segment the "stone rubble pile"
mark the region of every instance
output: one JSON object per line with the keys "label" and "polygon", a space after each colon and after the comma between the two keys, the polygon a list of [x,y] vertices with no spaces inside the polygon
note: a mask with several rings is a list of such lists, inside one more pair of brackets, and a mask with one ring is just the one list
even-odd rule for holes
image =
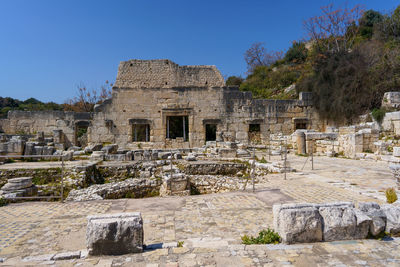
{"label": "stone rubble pile", "polygon": [[38,191],[38,188],[34,185],[32,183],[32,177],[18,177],[20,178],[16,178],[8,179],[8,183],[7,183],[1,188],[0,192],[0,196],[7,198],[24,197],[28,197],[37,195]]}
{"label": "stone rubble pile", "polygon": [[142,197],[153,192],[158,192],[160,185],[160,181],[156,179],[138,178],[133,178],[131,179],[127,179],[123,181],[114,183],[100,184],[93,185],[87,188],[76,190],[71,190],[66,200],[67,201],[85,201],[90,200],[113,199],[128,197]]}
{"label": "stone rubble pile", "polygon": [[378,236],[385,232],[392,234],[396,234],[400,233],[400,207],[392,205],[384,205],[380,206],[376,203],[370,202],[359,204],[358,209],[354,207],[354,204],[346,202],[340,202],[338,203],[314,204],[282,204],[273,206],[274,224],[274,228],[280,235],[284,243],[298,243],[342,240],[359,239],[364,239],[370,236]]}

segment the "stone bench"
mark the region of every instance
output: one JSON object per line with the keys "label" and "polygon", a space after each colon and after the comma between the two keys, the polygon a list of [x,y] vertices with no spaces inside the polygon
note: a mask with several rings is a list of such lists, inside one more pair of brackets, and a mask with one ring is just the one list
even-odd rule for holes
{"label": "stone bench", "polygon": [[143,252],[143,221],[141,215],[142,214],[138,212],[133,213],[122,213],[87,216],[88,221],[86,235],[86,240],[88,251],[90,255],[119,255],[131,253],[139,253]]}
{"label": "stone bench", "polygon": [[400,233],[400,207],[392,205],[384,205],[381,207],[376,203],[371,202],[367,203],[360,203],[357,210],[352,203],[344,202],[337,203],[315,204],[285,204],[273,206],[274,224],[274,228],[280,235],[284,243],[290,243],[312,242],[341,240],[362,239],[367,238],[368,235],[377,236],[385,231],[392,234]]}

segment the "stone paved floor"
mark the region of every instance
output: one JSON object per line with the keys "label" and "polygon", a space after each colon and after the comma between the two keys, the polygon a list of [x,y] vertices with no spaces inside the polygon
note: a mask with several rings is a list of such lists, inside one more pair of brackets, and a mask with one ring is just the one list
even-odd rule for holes
{"label": "stone paved floor", "polygon": [[[110,200],[75,203],[59,203],[31,202],[0,207],[0,260],[1,264],[10,266],[37,265],[43,264],[61,266],[228,266],[280,266],[285,265],[308,266],[400,266],[400,239],[396,238],[387,241],[369,240],[318,243],[287,246],[283,245],[274,246],[258,245],[247,246],[241,245],[240,237],[245,234],[255,235],[261,230],[272,226],[272,207],[273,203],[294,202],[366,201],[382,202],[385,188],[395,185],[385,162],[372,162],[318,157],[315,161],[315,171],[310,170],[310,165],[306,165],[303,171],[287,174],[287,180],[283,180],[283,174],[268,174],[256,187],[256,194],[250,191],[182,197]],[[144,221],[145,243],[151,248],[141,254],[112,257],[90,257],[83,259],[56,261],[49,260],[55,253],[85,250],[86,215],[107,212],[111,213],[141,211]],[[291,166],[300,169],[306,158],[289,156]],[[162,245],[179,241],[184,241],[184,247],[162,248]]]}

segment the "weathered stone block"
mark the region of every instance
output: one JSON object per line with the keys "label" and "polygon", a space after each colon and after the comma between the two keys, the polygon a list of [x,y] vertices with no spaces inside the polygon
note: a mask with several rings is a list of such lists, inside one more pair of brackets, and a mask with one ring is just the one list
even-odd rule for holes
{"label": "weathered stone block", "polygon": [[139,253],[143,251],[143,222],[140,212],[134,213],[124,213],[100,215],[88,216],[88,221],[86,235],[87,248],[90,255],[120,255],[130,253]]}
{"label": "weathered stone block", "polygon": [[363,239],[367,238],[370,228],[371,222],[372,224],[372,219],[363,212],[357,209],[355,209],[356,221],[356,228],[354,236],[354,239]]}
{"label": "weathered stone block", "polygon": [[385,214],[383,211],[383,210],[378,209],[374,209],[366,213],[366,215],[372,218],[372,222],[370,226],[370,231],[371,235],[376,236],[385,231],[386,225],[386,221],[387,219]]}
{"label": "weathered stone block", "polygon": [[3,186],[2,189],[3,190],[9,190],[7,191],[22,189],[27,188],[32,186],[32,177],[18,177],[20,178],[16,178],[8,179],[8,183]]}
{"label": "weathered stone block", "polygon": [[179,195],[179,196],[186,195],[190,195],[189,184],[189,179],[184,174],[180,173],[172,173],[162,178],[164,179],[163,180],[163,184],[161,185],[160,192],[160,196]]}
{"label": "weathered stone block", "polygon": [[400,157],[400,147],[393,147],[393,156],[398,157]]}
{"label": "weathered stone block", "polygon": [[380,209],[380,208],[379,204],[378,204],[374,202],[360,202],[358,206],[358,209],[363,212],[368,212],[373,210]]}
{"label": "weathered stone block", "polygon": [[382,206],[382,210],[385,214],[387,218],[386,226],[385,231],[391,234],[396,234],[400,233],[400,207],[388,204],[389,205],[384,205]]}
{"label": "weathered stone block", "polygon": [[197,160],[196,156],[197,155],[193,153],[189,153],[185,158],[186,161],[196,161]]}
{"label": "weathered stone block", "polygon": [[105,152],[103,151],[93,151],[92,155],[90,156],[90,160],[96,161],[99,160],[104,160],[105,154]]}
{"label": "weathered stone block", "polygon": [[236,149],[224,148],[220,148],[218,151],[219,157],[224,158],[232,158],[236,157]]}
{"label": "weathered stone block", "polygon": [[280,234],[283,242],[287,243],[312,242],[322,241],[322,220],[317,207],[313,205],[295,204],[285,204],[283,205],[274,205],[273,208],[275,230]]}
{"label": "weathered stone block", "polygon": [[116,144],[109,144],[111,145],[107,145],[102,148],[101,151],[103,151],[107,154],[114,154],[116,153],[118,149],[118,145]]}
{"label": "weathered stone block", "polygon": [[323,237],[324,241],[344,240],[353,239],[355,235],[356,227],[356,214],[352,208],[342,207],[319,207],[319,212],[323,219],[324,224],[323,229]]}

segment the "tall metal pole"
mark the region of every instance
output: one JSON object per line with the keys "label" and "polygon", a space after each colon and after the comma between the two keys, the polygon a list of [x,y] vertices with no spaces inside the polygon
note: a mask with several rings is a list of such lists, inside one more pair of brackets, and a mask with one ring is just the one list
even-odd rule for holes
{"label": "tall metal pole", "polygon": [[183,116],[183,140],[185,143],[186,139],[186,133],[185,120],[185,116]]}
{"label": "tall metal pole", "polygon": [[314,170],[314,165],[313,154],[314,140],[312,140],[311,143],[311,156],[312,170]]}
{"label": "tall metal pole", "polygon": [[284,156],[284,180],[286,180],[286,174],[287,158],[287,141],[285,141],[285,145]]}
{"label": "tall metal pole", "polygon": [[268,158],[270,162],[271,159],[271,137],[269,133],[268,146]]}
{"label": "tall metal pole", "polygon": [[173,158],[172,150],[170,150],[170,177],[172,177],[172,168],[173,170],[172,163],[172,156]]}
{"label": "tall metal pole", "polygon": [[254,178],[255,174],[255,148],[253,148],[253,157],[252,168],[251,173],[252,178],[253,194],[255,191],[255,176]]}
{"label": "tall metal pole", "polygon": [[63,188],[64,172],[64,157],[65,156],[61,155],[62,164],[61,173],[61,202],[63,202],[63,190],[64,192]]}

